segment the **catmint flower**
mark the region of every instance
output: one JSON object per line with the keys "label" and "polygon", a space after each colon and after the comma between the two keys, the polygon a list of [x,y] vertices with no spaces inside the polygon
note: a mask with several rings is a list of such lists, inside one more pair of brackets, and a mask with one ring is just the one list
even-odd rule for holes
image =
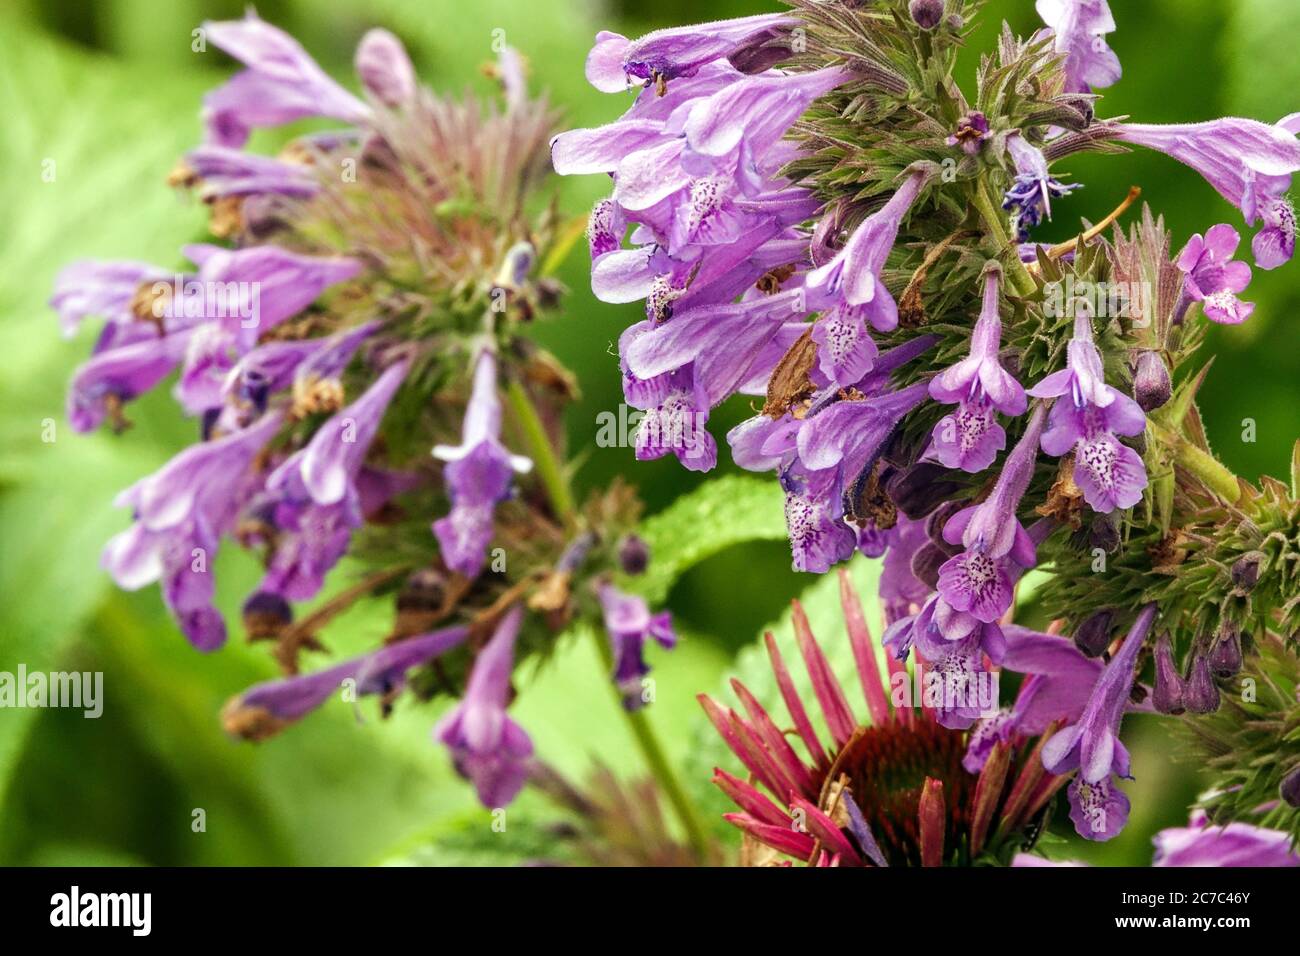
{"label": "catmint flower", "polygon": [[120,430],[126,423],[121,410],[126,403],[151,390],[178,366],[188,352],[193,331],[186,331],[177,334],[153,337],[98,352],[74,372],[68,391],[66,413],[72,428],[79,433],[93,431],[107,418],[111,418],[114,427]]}
{"label": "catmint flower", "polygon": [[1081,187],[1081,184],[1064,185],[1051,176],[1046,159],[1041,151],[1030,143],[1017,131],[1006,138],[1006,147],[1016,172],[1015,181],[1005,194],[1002,205],[1003,209],[1012,210],[1020,241],[1026,241],[1031,230],[1045,218],[1051,220],[1051,199],[1062,197]]}
{"label": "catmint flower", "polygon": [[613,649],[615,663],[614,680],[622,694],[624,705],[629,710],[639,709],[644,703],[642,680],[651,670],[644,660],[644,647],[647,639],[652,639],[665,649],[671,649],[677,644],[669,612],[651,613],[643,598],[620,591],[608,582],[602,582],[596,589],[602,610],[604,623]]}
{"label": "catmint flower", "polygon": [[363,85],[372,96],[386,107],[395,108],[403,106],[414,98],[417,88],[415,72],[405,48],[397,38],[387,30],[378,28],[369,30],[362,38],[355,53],[355,66],[356,72]]}
{"label": "catmint flower", "polygon": [[1069,788],[1072,820],[1079,835],[1090,840],[1109,840],[1119,833],[1126,823],[1130,805],[1126,796],[1112,784],[1113,775],[1130,779],[1130,755],[1117,734],[1134,680],[1137,657],[1156,615],[1156,606],[1152,604],[1143,608],[1118,651],[1098,679],[1086,708],[1078,721],[1060,730],[1042,746],[1042,763],[1049,772],[1061,774],[1078,769],[1078,775]]}
{"label": "catmint flower", "polygon": [[635,534],[627,534],[619,544],[618,553],[619,563],[624,573],[635,576],[644,573],[648,567],[651,555],[649,548],[644,539]]}
{"label": "catmint flower", "polygon": [[[100,351],[117,343],[119,334],[130,326],[140,332],[157,332],[156,326],[152,329],[132,310],[140,291],[167,277],[167,271],[146,263],[127,261],[106,262],[86,260],[73,263],[59,272],[49,304],[59,314],[61,330],[65,338],[71,338],[86,317],[101,316],[109,321],[95,350]],[[128,334],[128,341],[138,336]]]}
{"label": "catmint flower", "polygon": [[989,134],[989,124],[983,112],[973,111],[960,119],[954,132],[946,138],[945,143],[949,146],[958,146],[968,155],[977,155]]}
{"label": "catmint flower", "polygon": [[1001,269],[992,266],[986,275],[982,310],[973,330],[969,356],[930,380],[929,393],[936,401],[958,405],[956,412],[941,419],[934,429],[932,456],[944,466],[976,473],[988,467],[1006,444],[1006,434],[996,419],[996,411],[1017,417],[1027,409],[1025,389],[1001,366],[998,356],[1002,330],[998,304]]}
{"label": "catmint flower", "polygon": [[1258,581],[1261,569],[1268,561],[1267,555],[1260,551],[1256,550],[1245,553],[1232,564],[1230,574],[1234,587],[1243,594],[1248,594],[1253,590]]}
{"label": "catmint flower", "polygon": [[1196,170],[1226,199],[1241,211],[1248,226],[1262,219],[1265,225],[1252,242],[1257,266],[1270,270],[1290,260],[1295,251],[1295,213],[1285,197],[1293,174],[1300,170],[1300,112],[1271,125],[1253,120],[1230,117],[1201,123],[1160,125],[1118,124],[1115,129],[1118,140],[1160,151]]}
{"label": "catmint flower", "polygon": [[264,22],[251,12],[241,21],[205,22],[201,28],[214,45],[245,64],[246,69],[204,98],[204,118],[210,144],[235,147],[243,146],[253,128],[274,127],[303,118],[324,116],[350,123],[364,122],[370,115],[370,108],[331,79],[293,37]]}
{"label": "catmint flower", "polygon": [[1153,351],[1144,351],[1139,355],[1134,374],[1134,398],[1144,412],[1150,412],[1165,405],[1171,397],[1172,388],[1168,368],[1161,356]]}
{"label": "catmint flower", "polygon": [[297,675],[255,685],[227,703],[222,712],[222,721],[228,733],[248,739],[263,740],[324,704],[348,679],[354,682],[352,689],[357,696],[375,694],[386,697],[405,686],[407,671],[422,665],[464,642],[470,633],[465,626],[455,626],[401,640],[309,675]]}
{"label": "catmint flower", "polygon": [[1192,301],[1201,302],[1205,316],[1216,323],[1233,325],[1243,323],[1253,312],[1255,304],[1241,301],[1237,296],[1250,284],[1251,272],[1249,265],[1232,258],[1240,242],[1240,234],[1229,225],[1219,224],[1210,228],[1204,237],[1196,233],[1182,251],[1174,264],[1186,275],[1183,288],[1183,301],[1180,305],[1179,314],[1184,312],[1187,304]]}
{"label": "catmint flower", "polygon": [[465,413],[461,446],[437,445],[431,454],[445,462],[444,475],[452,505],[450,513],[434,522],[433,530],[442,549],[444,563],[455,571],[472,578],[483,569],[493,531],[493,513],[495,505],[509,496],[515,472],[526,473],[533,464],[527,457],[510,454],[500,442],[501,406],[498,390],[496,355],[488,348],[482,348],[475,361],[472,391]]}
{"label": "catmint flower", "polygon": [[1169,828],[1159,831],[1153,839],[1155,851],[1152,867],[1300,867],[1300,854],[1293,849],[1290,835],[1282,831],[1264,828],[1241,822],[1213,824],[1203,810],[1195,810],[1186,828]]}
{"label": "catmint flower", "polygon": [[511,802],[527,780],[534,747],[529,736],[505,711],[511,694],[510,680],[514,661],[515,645],[523,618],[523,606],[515,605],[505,613],[491,638],[477,656],[461,703],[433,728],[433,738],[449,746],[456,771],[473,783],[481,803],[488,808],[499,808]]}
{"label": "catmint flower", "polygon": [[1074,336],[1068,344],[1068,368],[1052,373],[1027,392],[1032,396],[1055,399],[1042,440],[1043,451],[1056,457],[1075,451],[1073,476],[1090,508],[1103,513],[1131,507],[1141,500],[1147,479],[1141,456],[1117,440],[1116,435],[1135,436],[1145,431],[1146,417],[1136,401],[1105,383],[1101,356],[1093,340],[1090,312],[1083,301],[1077,301]]}
{"label": "catmint flower", "polygon": [[1095,88],[1111,86],[1121,78],[1122,70],[1117,56],[1106,43],[1105,36],[1117,28],[1106,0],[1037,0],[1036,9],[1054,37],[1054,51],[1065,56],[1066,92],[1089,93]]}
{"label": "catmint flower", "polygon": [[301,164],[248,153],[240,149],[216,144],[206,144],[186,153],[184,160],[184,177],[187,184],[198,185],[199,197],[208,202],[227,197],[274,196],[302,199],[311,197],[319,191],[319,185],[311,169]]}
{"label": "catmint flower", "polygon": [[1152,696],[1152,705],[1159,713],[1177,715],[1185,712],[1184,694],[1185,690],[1184,682],[1178,671],[1173,655],[1170,635],[1167,631],[1158,638],[1155,650],[1155,684]]}
{"label": "catmint flower", "polygon": [[227,633],[221,615],[211,606],[215,587],[213,566],[222,534],[231,528],[248,485],[251,462],[278,430],[283,416],[270,412],[248,429],[188,448],[155,473],[120,492],[114,504],[131,508],[136,523],[107,542],[101,558],[102,565],[122,589],[133,590],[160,580],[163,600],[185,635],[198,650],[211,651],[223,644]]}
{"label": "catmint flower", "polygon": [[1216,712],[1220,703],[1220,696],[1218,688],[1214,682],[1208,655],[1202,648],[1192,653],[1185,684],[1184,701],[1188,712],[1194,714],[1206,714]]}

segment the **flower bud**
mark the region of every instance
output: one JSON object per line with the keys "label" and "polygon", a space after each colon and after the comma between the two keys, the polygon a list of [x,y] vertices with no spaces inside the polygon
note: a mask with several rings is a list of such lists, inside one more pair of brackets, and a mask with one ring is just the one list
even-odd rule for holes
{"label": "flower bud", "polygon": [[1110,646],[1114,613],[1112,608],[1104,608],[1091,613],[1077,628],[1074,635],[1074,642],[1081,652],[1091,658],[1099,657]]}
{"label": "flower bud", "polygon": [[1088,537],[1090,545],[1094,548],[1099,548],[1107,554],[1112,554],[1119,548],[1120,538],[1118,521],[1113,512],[1094,516],[1089,528]]}
{"label": "flower bud", "polygon": [[944,0],[911,0],[909,7],[910,14],[914,22],[923,29],[930,30],[938,26],[944,15]]}
{"label": "flower bud", "polygon": [[1156,675],[1152,702],[1155,709],[1162,714],[1180,714],[1185,711],[1184,694],[1184,683],[1178,672],[1173,656],[1169,632],[1165,632],[1160,637],[1155,648],[1155,667]]}
{"label": "flower bud", "polygon": [[1193,656],[1184,691],[1184,703],[1188,712],[1195,714],[1208,714],[1217,710],[1220,702],[1219,691],[1214,682],[1208,658],[1204,651],[1198,650]]}
{"label": "flower bud", "polygon": [[362,84],[378,100],[388,107],[400,106],[414,98],[417,86],[414,69],[403,45],[391,32],[377,28],[371,30],[364,35],[357,48],[355,67]]}
{"label": "flower bud", "polygon": [[1159,354],[1153,351],[1145,351],[1138,357],[1134,379],[1134,397],[1143,410],[1149,412],[1161,407],[1169,401],[1171,394],[1171,383],[1168,368]]}
{"label": "flower bud", "polygon": [[1267,560],[1267,556],[1262,552],[1256,550],[1245,553],[1232,564],[1231,571],[1231,576],[1234,586],[1243,593],[1249,593],[1256,585],[1262,567]]}
{"label": "flower bud", "polygon": [[650,551],[644,540],[635,534],[628,534],[621,541],[618,551],[618,557],[622,570],[629,575],[640,575],[647,569],[650,558]]}
{"label": "flower bud", "polygon": [[1300,764],[1284,776],[1280,786],[1280,793],[1283,800],[1292,807],[1300,808]]}
{"label": "flower bud", "polygon": [[257,591],[246,600],[242,609],[242,615],[245,628],[250,639],[263,639],[277,637],[285,627],[291,623],[293,616],[292,608],[283,597],[275,593],[264,591]]}
{"label": "flower bud", "polygon": [[914,577],[931,589],[937,588],[940,567],[949,560],[949,556],[940,548],[932,542],[927,542],[918,549],[912,557],[911,568]]}
{"label": "flower bud", "polygon": [[1235,623],[1225,622],[1220,629],[1215,642],[1208,656],[1210,668],[1214,676],[1221,678],[1232,677],[1240,671],[1243,663],[1240,629]]}

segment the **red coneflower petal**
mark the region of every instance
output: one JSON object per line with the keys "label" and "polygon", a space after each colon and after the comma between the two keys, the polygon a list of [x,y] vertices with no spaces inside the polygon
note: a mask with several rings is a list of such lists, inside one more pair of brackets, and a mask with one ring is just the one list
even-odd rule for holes
{"label": "red coneflower petal", "polygon": [[768,631],[765,635],[765,641],[774,673],[783,699],[797,731],[803,741],[814,764],[821,765],[826,761],[826,753],[817,736],[778,649],[773,634]]}
{"label": "red coneflower petal", "polygon": [[841,602],[851,645],[869,712],[873,723],[882,724],[889,719],[889,705],[876,660],[873,645],[860,600],[845,568],[839,568],[839,577]]}
{"label": "red coneflower petal", "polygon": [[783,810],[750,784],[718,768],[715,768],[713,782],[744,811],[761,822],[775,826],[791,827],[791,819]]}
{"label": "red coneflower petal", "polygon": [[922,865],[926,867],[935,867],[942,866],[944,851],[944,837],[946,818],[943,782],[927,776],[924,782],[918,809],[920,845]]}
{"label": "red coneflower petal", "polygon": [[843,747],[854,731],[856,724],[843,692],[811,630],[809,623],[800,603],[796,599],[792,604],[792,618],[799,647],[829,729],[838,747]]}
{"label": "red coneflower petal", "polygon": [[772,759],[782,771],[784,776],[791,781],[796,791],[808,796],[816,796],[816,791],[812,776],[807,767],[802,763],[793,749],[762,706],[739,680],[733,678],[730,684],[745,708],[756,732],[765,745]]}

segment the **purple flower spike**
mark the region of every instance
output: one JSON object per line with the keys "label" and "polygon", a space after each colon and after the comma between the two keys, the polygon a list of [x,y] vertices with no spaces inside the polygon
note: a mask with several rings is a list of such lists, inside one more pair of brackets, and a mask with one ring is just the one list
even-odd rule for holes
{"label": "purple flower spike", "polygon": [[880,272],[895,241],[901,222],[929,178],[928,171],[918,170],[911,173],[885,206],[862,223],[832,260],[808,274],[807,285],[810,289],[822,290],[832,297],[840,297],[851,306],[866,306],[866,317],[872,326],[880,331],[889,331],[897,327],[897,305],[880,279]]}
{"label": "purple flower spike", "polygon": [[1037,0],[1036,9],[1055,37],[1054,51],[1065,56],[1066,92],[1089,93],[1092,89],[1110,86],[1121,78],[1122,70],[1118,57],[1107,45],[1105,35],[1116,30],[1116,25],[1106,0]]}
{"label": "purple flower spike", "polygon": [[625,709],[635,710],[644,705],[642,680],[651,671],[644,659],[644,645],[649,637],[668,650],[676,646],[676,640],[669,611],[652,615],[644,599],[621,591],[608,582],[602,582],[597,589],[605,626],[614,651],[615,662],[614,681],[622,693]]}
{"label": "purple flower spike", "polygon": [[1068,368],[1052,373],[1028,391],[1031,396],[1055,399],[1042,441],[1043,452],[1058,457],[1075,450],[1074,478],[1090,507],[1101,513],[1132,507],[1140,501],[1148,480],[1140,455],[1117,440],[1116,435],[1134,436],[1145,430],[1146,416],[1135,400],[1105,383],[1101,357],[1093,341],[1090,315],[1083,301],[1076,302],[1075,336],[1068,342]]}
{"label": "purple flower spike", "polygon": [[456,626],[404,639],[315,673],[264,682],[253,686],[227,704],[223,711],[223,721],[229,730],[257,739],[279,730],[287,723],[297,720],[319,707],[348,679],[354,680],[356,695],[388,695],[404,686],[408,670],[422,665],[464,642],[469,632],[467,627]]}
{"label": "purple flower spike", "polygon": [[1006,146],[1017,173],[1015,181],[1004,197],[1002,208],[1014,211],[1014,219],[1020,241],[1026,241],[1031,230],[1042,222],[1043,218],[1051,219],[1051,199],[1062,197],[1081,187],[1081,184],[1064,185],[1051,176],[1047,162],[1041,150],[1031,144],[1018,132],[1007,137]]}
{"label": "purple flower spike", "polygon": [[1000,269],[991,268],[986,278],[982,312],[974,328],[968,357],[943,371],[930,382],[929,393],[936,401],[959,406],[956,412],[940,420],[934,431],[933,455],[943,466],[976,473],[988,467],[1006,442],[1005,432],[996,420],[995,411],[1014,416],[1022,415],[1028,406],[1024,389],[1000,364],[1001,323],[998,308]]}
{"label": "purple flower spike", "polygon": [[108,541],[100,562],[123,590],[134,590],[161,579],[164,601],[189,640],[198,650],[212,650],[224,643],[226,626],[211,604],[214,588],[212,567],[221,535],[230,528],[250,487],[249,465],[280,427],[282,416],[273,412],[245,430],[188,448],[157,472],[122,491],[114,504],[133,508],[135,524]]}
{"label": "purple flower spike", "polygon": [[499,808],[511,802],[527,780],[533,748],[529,735],[505,712],[511,693],[510,681],[514,659],[514,648],[523,617],[523,607],[515,604],[503,617],[491,639],[478,654],[461,703],[435,726],[432,736],[449,747],[456,771],[473,783],[482,804],[489,809]]}
{"label": "purple flower spike", "polygon": [[387,107],[394,108],[410,103],[414,98],[418,88],[414,68],[401,41],[389,31],[379,28],[369,30],[362,38],[355,53],[355,70],[364,87],[374,98]]}
{"label": "purple flower spike", "polygon": [[204,22],[203,29],[210,41],[248,67],[222,86],[205,96],[204,115],[208,141],[223,146],[240,147],[247,141],[251,128],[273,127],[307,117],[325,116],[351,123],[364,122],[371,114],[368,106],[334,82],[293,38],[250,13],[242,21]]}
{"label": "purple flower spike", "polygon": [[444,477],[452,505],[450,513],[434,522],[433,531],[439,542],[446,566],[471,579],[483,569],[493,530],[493,514],[496,504],[509,496],[514,472],[526,473],[533,464],[527,457],[510,454],[500,442],[501,406],[498,392],[496,355],[485,347],[479,353],[476,362],[471,396],[465,412],[461,446],[435,446],[431,454],[445,462]]}
{"label": "purple flower spike", "polygon": [[1071,815],[1079,834],[1087,839],[1108,840],[1121,830],[1127,817],[1128,801],[1120,791],[1111,789],[1111,776],[1131,778],[1128,752],[1118,736],[1121,721],[1133,685],[1137,658],[1156,616],[1156,605],[1150,604],[1143,608],[1118,651],[1098,679],[1087,706],[1077,722],[1061,730],[1044,744],[1042,754],[1043,765],[1050,773],[1061,774],[1078,769],[1078,776],[1070,787]]}
{"label": "purple flower spike", "polygon": [[1245,290],[1251,279],[1251,270],[1249,264],[1233,260],[1233,256],[1240,243],[1240,234],[1229,225],[1219,224],[1210,228],[1203,238],[1200,234],[1194,235],[1176,259],[1176,266],[1187,275],[1184,287],[1184,295],[1188,300],[1201,302],[1206,317],[1220,324],[1241,324],[1253,313],[1254,303],[1239,301],[1237,294]]}
{"label": "purple flower spike", "polygon": [[1272,269],[1289,260],[1295,251],[1295,213],[1285,198],[1290,187],[1292,174],[1300,170],[1300,121],[1295,113],[1275,125],[1233,117],[1193,124],[1149,125],[1120,123],[1116,128],[1119,140],[1163,152],[1199,172],[1224,198],[1240,209],[1248,226],[1263,218],[1265,228],[1256,236],[1253,245],[1258,267]]}

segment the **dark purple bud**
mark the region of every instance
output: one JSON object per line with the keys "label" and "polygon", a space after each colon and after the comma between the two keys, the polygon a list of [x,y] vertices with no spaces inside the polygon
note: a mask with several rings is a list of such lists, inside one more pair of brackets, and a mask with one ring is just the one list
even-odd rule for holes
{"label": "dark purple bud", "polygon": [[1166,631],[1158,640],[1155,651],[1155,684],[1153,694],[1153,706],[1160,714],[1180,714],[1185,711],[1184,692],[1184,683],[1179,673],[1173,657],[1170,635]]}
{"label": "dark purple bud", "polygon": [[779,63],[790,58],[792,54],[791,32],[789,27],[771,27],[748,38],[728,56],[728,63],[740,72],[753,75],[764,72]]}
{"label": "dark purple bud", "polygon": [[1171,394],[1171,383],[1168,368],[1159,354],[1153,351],[1145,351],[1138,357],[1134,379],[1134,397],[1143,410],[1149,412],[1161,407],[1169,401]]}
{"label": "dark purple bud", "polygon": [[258,591],[253,594],[245,601],[242,611],[244,625],[249,637],[254,639],[276,637],[292,620],[293,616],[291,607],[283,597],[272,592]]}
{"label": "dark purple bud", "polygon": [[1074,642],[1081,652],[1091,658],[1100,657],[1110,645],[1112,637],[1114,612],[1112,608],[1104,608],[1091,613],[1077,628],[1074,635]]}
{"label": "dark purple bud", "polygon": [[1267,556],[1261,551],[1249,551],[1232,564],[1231,575],[1234,586],[1243,593],[1249,593],[1255,586],[1258,580],[1262,566],[1267,562]]}
{"label": "dark purple bud", "polygon": [[1221,626],[1208,658],[1211,671],[1216,677],[1225,678],[1232,677],[1240,671],[1243,663],[1240,629],[1235,623],[1224,622]]}
{"label": "dark purple bud", "polygon": [[918,549],[913,556],[911,563],[912,574],[916,579],[932,589],[937,588],[940,567],[949,560],[949,555],[943,550],[931,542],[927,542]]}
{"label": "dark purple bud", "polygon": [[635,534],[628,534],[620,543],[618,551],[619,562],[624,572],[630,575],[639,575],[647,569],[650,558],[650,551],[644,540]]}
{"label": "dark purple bud", "polygon": [[909,7],[910,14],[914,22],[923,29],[930,30],[938,26],[944,16],[944,0],[911,0]]}
{"label": "dark purple bud", "polygon": [[955,555],[965,549],[960,545],[951,545],[943,537],[943,529],[951,518],[966,507],[966,501],[949,501],[944,503],[926,519],[926,533],[933,544],[950,555]]}
{"label": "dark purple bud", "polygon": [[1090,545],[1094,548],[1099,548],[1108,554],[1114,553],[1120,546],[1120,534],[1117,519],[1114,512],[1095,516],[1089,528],[1088,536]]}
{"label": "dark purple bud", "polygon": [[1218,689],[1214,682],[1207,655],[1199,649],[1193,656],[1184,691],[1184,703],[1188,712],[1195,714],[1208,714],[1217,710],[1220,702]]}
{"label": "dark purple bud", "polygon": [[1300,764],[1288,772],[1284,777],[1280,786],[1280,793],[1283,800],[1292,807],[1300,808]]}
{"label": "dark purple bud", "polygon": [[931,462],[921,462],[895,476],[888,484],[887,491],[897,508],[910,518],[917,520],[925,517],[963,488],[961,484],[947,479],[951,472],[942,466]]}

